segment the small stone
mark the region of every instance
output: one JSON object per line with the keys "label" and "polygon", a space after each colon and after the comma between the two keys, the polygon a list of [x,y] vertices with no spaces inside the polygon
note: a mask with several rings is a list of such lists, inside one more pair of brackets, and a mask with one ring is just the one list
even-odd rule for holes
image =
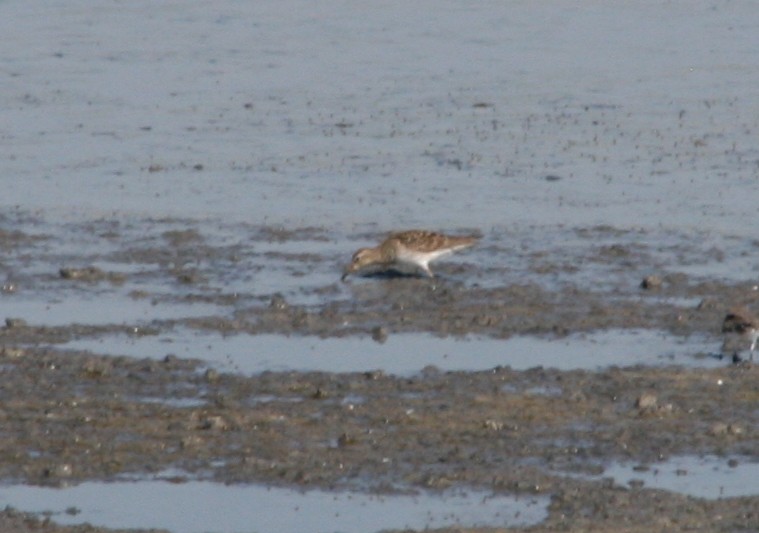
{"label": "small stone", "polygon": [[46,469],[44,473],[45,477],[54,478],[67,478],[71,477],[73,473],[73,469],[71,465],[67,463],[62,463],[48,469]]}
{"label": "small stone", "polygon": [[213,369],[207,369],[205,372],[204,376],[207,382],[212,383],[214,383],[218,381],[219,377],[219,375],[217,371]]}
{"label": "small stone", "polygon": [[496,421],[491,419],[487,419],[483,424],[483,428],[495,431],[501,431],[504,427],[504,426],[503,422]]}
{"label": "small stone", "polygon": [[66,463],[58,465],[55,469],[55,475],[58,477],[70,477],[73,473],[73,467],[69,464]]}
{"label": "small stone", "polygon": [[376,342],[381,344],[385,343],[388,337],[388,333],[385,327],[378,326],[372,329],[372,339]]}
{"label": "small stone", "polygon": [[294,328],[299,328],[308,327],[312,320],[311,315],[306,311],[301,309],[294,313],[292,318],[291,323]]}
{"label": "small stone", "polygon": [[26,353],[24,349],[15,347],[3,346],[0,350],[0,355],[6,357],[13,359],[21,357]]}
{"label": "small stone", "polygon": [[272,297],[269,304],[270,309],[279,310],[286,310],[289,306],[284,296],[279,293],[275,293]]}
{"label": "small stone", "polygon": [[13,283],[4,283],[0,288],[0,292],[6,293],[7,294],[11,294],[16,292],[17,290],[17,285]]}
{"label": "small stone", "polygon": [[343,433],[338,437],[337,442],[338,447],[344,447],[356,444],[356,438],[346,433]]}
{"label": "small stone", "polygon": [[710,298],[703,298],[698,304],[696,308],[699,310],[710,310],[715,309],[719,306],[717,300]]}
{"label": "small stone", "polygon": [[721,422],[715,422],[710,429],[710,434],[716,436],[723,435],[727,434],[728,430],[728,424]]}
{"label": "small stone", "polygon": [[638,397],[636,401],[635,405],[639,410],[644,411],[649,411],[657,409],[658,400],[656,395],[652,393],[647,392]]}
{"label": "small stone", "polygon": [[641,288],[647,290],[651,290],[661,288],[663,281],[661,277],[656,275],[649,275],[644,278],[641,283]]}
{"label": "small stone", "polygon": [[228,425],[222,416],[210,416],[201,421],[198,429],[205,430],[213,430],[222,431],[228,429]]}
{"label": "small stone", "polygon": [[191,435],[192,436],[187,436],[183,437],[180,441],[180,448],[185,449],[190,449],[195,448],[202,444],[203,441],[200,437]]}
{"label": "small stone", "polygon": [[59,271],[61,278],[70,280],[89,281],[98,281],[105,278],[104,272],[98,268],[93,266],[81,268],[63,267]]}
{"label": "small stone", "polygon": [[189,285],[197,284],[203,281],[203,279],[201,275],[194,271],[188,271],[186,272],[181,272],[176,275],[177,281],[182,284]]}
{"label": "small stone", "polygon": [[96,359],[90,359],[83,364],[82,370],[86,376],[94,378],[108,375],[110,369],[108,363],[104,361]]}
{"label": "small stone", "polygon": [[28,325],[27,321],[21,318],[6,318],[5,321],[6,327],[10,329],[13,328],[18,328],[25,327]]}

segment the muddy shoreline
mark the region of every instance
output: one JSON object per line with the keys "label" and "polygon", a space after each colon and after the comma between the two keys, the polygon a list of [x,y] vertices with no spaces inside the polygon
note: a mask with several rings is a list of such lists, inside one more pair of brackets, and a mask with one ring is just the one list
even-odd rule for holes
{"label": "muddy shoreline", "polygon": [[[524,334],[557,339],[575,333],[631,328],[667,331],[677,336],[712,335],[718,348],[720,319],[735,300],[751,306],[759,297],[751,282],[695,278],[670,267],[658,268],[662,283],[643,289],[643,274],[652,270],[653,247],[629,244],[628,233],[595,228],[574,260],[621,280],[611,289],[568,267],[571,257],[527,250],[523,268],[476,262],[499,247],[496,240],[456,262],[440,263],[436,280],[409,278],[338,280],[342,249],[320,229],[237,228],[245,242],[221,243],[198,226],[177,231],[186,221],[142,221],[151,230],[137,239],[132,229],[104,222],[77,228],[80,238],[99,243],[89,255],[59,249],[58,236],[7,220],[0,242],[6,253],[4,298],[18,299],[48,293],[58,300],[85,295],[95,302],[116,293],[156,306],[210,304],[220,311],[207,316],[150,318],[124,323],[46,325],[10,314],[0,333],[3,385],[0,402],[5,437],[0,443],[0,475],[6,482],[58,486],[177,470],[176,484],[191,479],[381,493],[468,487],[506,494],[551,496],[548,519],[529,531],[665,531],[683,529],[707,531],[750,531],[758,528],[757,497],[707,500],[635,485],[618,485],[602,475],[610,462],[634,463],[645,470],[673,456],[713,454],[737,462],[757,460],[757,365],[729,363],[717,369],[635,366],[594,371],[534,368],[520,372],[504,366],[477,372],[449,372],[430,367],[411,377],[383,373],[271,372],[249,375],[212,369],[204,361],[168,356],[162,360],[111,356],[66,349],[66,341],[116,335],[156,335],[182,328],[232,335],[268,333],[325,337],[361,336],[378,342],[402,332],[427,332],[440,336],[476,335],[500,339]],[[290,277],[303,278],[303,288],[266,289],[259,286],[273,262]],[[35,517],[7,509],[1,517],[15,529],[42,527]],[[700,256],[695,244],[681,241],[681,257]],[[271,245],[312,250],[306,255],[271,251]],[[108,531],[100,528],[46,526],[47,530]],[[599,234],[620,240],[616,246],[594,244]],[[250,290],[228,290],[229,284]]]}
{"label": "muddy shoreline", "polygon": [[[627,368],[596,372],[537,369],[521,372],[500,368],[487,372],[440,372],[432,368],[413,378],[400,378],[377,372],[353,374],[307,373],[269,373],[246,377],[205,370],[202,363],[170,358],[163,362],[29,349],[2,355],[4,380],[3,427],[8,437],[0,450],[0,476],[13,482],[56,486],[160,472],[172,468],[186,473],[185,479],[378,492],[422,489],[443,490],[457,485],[513,494],[553,496],[550,517],[538,530],[583,530],[582,524],[609,527],[621,520],[637,528],[693,527],[702,530],[750,530],[757,526],[756,497],[708,501],[640,487],[615,486],[602,476],[604,465],[612,461],[631,461],[649,469],[671,456],[712,454],[751,461],[759,444],[755,426],[757,366],[735,365],[713,370]],[[596,510],[582,521],[576,521],[589,505]],[[641,502],[656,500],[656,507],[640,508]],[[666,527],[659,522],[665,514],[670,521]]]}

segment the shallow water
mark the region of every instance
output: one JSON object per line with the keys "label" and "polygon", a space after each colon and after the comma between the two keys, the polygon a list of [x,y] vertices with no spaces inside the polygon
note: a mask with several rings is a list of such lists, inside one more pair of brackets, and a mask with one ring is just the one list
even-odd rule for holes
{"label": "shallow water", "polygon": [[139,324],[157,320],[171,319],[212,315],[220,311],[219,306],[206,303],[197,303],[158,305],[148,299],[136,299],[124,294],[109,293],[97,295],[59,295],[48,300],[36,301],[24,295],[3,296],[0,300],[0,317],[22,319],[31,325],[62,326],[73,324],[106,325],[111,324]]}
{"label": "shallow water", "polygon": [[82,1],[48,4],[44,17],[26,2],[3,2],[0,29],[8,42],[2,59],[8,87],[1,97],[5,132],[1,153],[5,184],[0,206],[43,210],[56,218],[161,214],[202,219],[211,216],[262,223],[382,229],[407,226],[509,228],[532,224],[694,229],[707,228],[718,235],[736,235],[757,210],[752,198],[757,115],[748,113],[759,74],[754,61],[755,14],[750,3],[645,4],[568,2],[464,5],[455,0],[409,5],[399,2],[356,10],[331,1],[314,10],[294,1],[275,5],[225,2],[211,10],[202,3],[154,5],[138,1],[125,10]]}
{"label": "shallow water", "polygon": [[443,370],[460,370],[477,371],[502,366],[523,370],[540,366],[565,370],[581,369],[592,370],[612,366],[661,365],[714,368],[728,364],[711,354],[718,346],[704,339],[683,339],[652,330],[626,331],[606,331],[557,339],[518,337],[507,339],[469,338],[440,338],[424,333],[391,335],[383,344],[367,338],[316,338],[296,336],[238,334],[229,336],[180,330],[166,334],[137,337],[114,335],[96,339],[78,340],[63,344],[63,348],[112,355],[124,355],[161,359],[170,354],[182,357],[201,359],[224,371],[250,373],[291,370],[302,371],[351,372],[381,370],[388,374],[411,375],[431,365]]}
{"label": "shallow water", "polygon": [[547,498],[497,496],[489,493],[451,491],[440,494],[422,493],[411,495],[370,495],[349,492],[301,491],[270,487],[229,485],[198,481],[175,483],[160,480],[104,483],[86,483],[73,487],[59,489],[22,486],[0,488],[0,501],[21,510],[52,513],[54,520],[62,524],[90,524],[114,528],[163,528],[176,532],[190,533],[197,532],[275,531],[284,533],[317,532],[373,533],[384,529],[431,529],[447,527],[502,527],[534,525],[546,517]]}
{"label": "shallow water", "polygon": [[759,472],[759,463],[739,458],[711,456],[682,456],[672,457],[664,461],[646,465],[616,464],[607,467],[604,472],[604,477],[612,477],[619,485],[628,485],[642,482],[644,487],[672,491],[699,498],[716,499],[759,495],[759,486],[756,482]]}

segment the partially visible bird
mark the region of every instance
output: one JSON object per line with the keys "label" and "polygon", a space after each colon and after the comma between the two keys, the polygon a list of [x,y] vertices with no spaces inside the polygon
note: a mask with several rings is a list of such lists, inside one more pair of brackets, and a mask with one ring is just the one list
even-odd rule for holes
{"label": "partially visible bird", "polygon": [[480,239],[476,236],[451,236],[424,230],[410,230],[391,234],[375,248],[362,248],[354,253],[351,263],[346,266],[341,279],[345,280],[348,275],[361,271],[365,273],[371,273],[389,270],[395,270],[406,273],[414,273],[420,271],[430,278],[435,277],[429,267],[430,262],[440,257],[471,246]]}
{"label": "partially visible bird", "polygon": [[759,335],[759,321],[746,307],[735,307],[729,310],[723,321],[722,331],[725,335],[725,340],[723,346],[723,352],[727,352],[732,351],[735,360],[741,360],[738,356],[739,352],[745,350],[747,343],[750,354],[750,360],[753,361],[753,357]]}

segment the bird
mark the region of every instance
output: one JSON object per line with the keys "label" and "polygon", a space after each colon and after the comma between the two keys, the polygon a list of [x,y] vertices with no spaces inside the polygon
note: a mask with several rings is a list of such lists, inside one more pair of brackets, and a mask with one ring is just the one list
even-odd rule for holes
{"label": "bird", "polygon": [[350,275],[360,271],[371,273],[390,270],[395,270],[404,273],[416,273],[420,272],[430,278],[435,277],[429,267],[430,262],[440,257],[471,246],[478,242],[480,237],[475,235],[461,236],[452,236],[425,230],[409,230],[392,233],[378,245],[372,248],[361,248],[354,253],[351,261],[345,268],[341,278],[343,282]]}
{"label": "bird", "polygon": [[759,321],[746,307],[735,307],[730,309],[723,320],[722,331],[726,336],[723,346],[723,351],[733,350],[733,357],[734,361],[739,361],[738,352],[745,349],[745,344],[749,342],[750,361],[753,361],[753,357],[759,335]]}

